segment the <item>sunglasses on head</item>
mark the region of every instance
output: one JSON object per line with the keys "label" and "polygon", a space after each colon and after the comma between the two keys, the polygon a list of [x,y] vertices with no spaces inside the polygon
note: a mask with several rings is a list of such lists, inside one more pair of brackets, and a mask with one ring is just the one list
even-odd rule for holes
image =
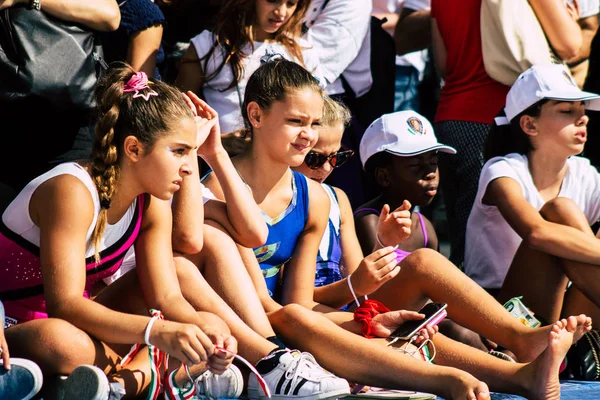
{"label": "sunglasses on head", "polygon": [[314,169],[319,169],[328,161],[333,168],[338,168],[354,155],[354,150],[342,150],[331,154],[327,155],[322,154],[312,151],[307,154],[304,161],[309,168]]}

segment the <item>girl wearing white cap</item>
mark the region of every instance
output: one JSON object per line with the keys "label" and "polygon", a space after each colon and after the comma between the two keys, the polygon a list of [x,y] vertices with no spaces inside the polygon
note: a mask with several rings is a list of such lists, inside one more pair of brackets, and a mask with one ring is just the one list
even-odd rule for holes
{"label": "girl wearing white cap", "polygon": [[[387,337],[404,320],[423,318],[413,311],[381,312],[365,323],[355,321],[352,314],[318,304],[312,299],[317,251],[329,216],[329,200],[320,185],[289,169],[302,164],[317,141],[322,118],[322,93],[313,77],[296,64],[282,59],[262,65],[249,79],[244,102],[244,117],[251,127],[252,139],[250,147],[233,161],[270,226],[266,244],[251,252],[241,249],[248,271],[261,298],[263,307],[269,312],[270,321],[282,339],[290,345],[312,353],[325,368],[349,380],[378,386],[429,391],[453,399],[487,399],[490,395],[485,380],[493,390],[520,393],[532,399],[559,399],[558,368],[572,342],[591,327],[586,316],[559,321],[550,328],[526,329],[489,297],[480,301],[481,310],[472,310],[480,320],[481,329],[493,337],[502,337],[521,350],[521,360],[530,364],[506,362],[438,334],[433,338],[437,352],[434,364],[414,359],[405,353],[387,348]],[[449,277],[438,271],[438,287],[424,276],[420,280],[415,272],[407,282],[405,295],[414,294],[414,301],[422,301],[429,293],[415,293],[410,286],[441,292],[442,282],[457,279],[466,285],[446,283],[458,301],[463,297],[468,278]],[[284,269],[273,279],[272,270],[283,266],[269,264],[273,255],[282,252],[282,248],[290,253],[284,257]],[[218,198],[222,198],[222,190],[215,176],[209,176],[204,182]],[[412,255],[416,267],[427,268],[424,254],[437,254],[432,251],[423,250]],[[283,308],[276,302],[280,275],[283,279],[282,303],[296,303]],[[393,246],[387,246],[380,250],[378,259],[387,254],[395,268]],[[448,312],[461,313],[466,321],[470,314],[456,304]],[[472,283],[467,289],[485,296],[485,292]],[[348,284],[343,280],[344,293],[351,297]],[[273,229],[282,222],[287,224],[284,231]],[[272,288],[273,299],[267,293],[267,284]],[[291,215],[296,221],[287,223]],[[448,268],[458,272],[454,266]]]}
{"label": "girl wearing white cap", "polygon": [[[599,316],[600,292],[600,242],[589,226],[600,219],[600,176],[586,158],[576,157],[583,151],[587,136],[585,109],[600,110],[600,95],[580,91],[563,65],[542,65],[533,67],[521,74],[509,92],[505,109],[506,117],[498,117],[486,145],[485,156],[487,161],[480,176],[478,192],[468,223],[465,272],[485,288],[500,292],[499,300],[506,300],[514,296],[524,296],[524,301],[542,320],[551,321],[566,313],[583,312],[593,317]],[[573,284],[565,291],[570,280]]]}

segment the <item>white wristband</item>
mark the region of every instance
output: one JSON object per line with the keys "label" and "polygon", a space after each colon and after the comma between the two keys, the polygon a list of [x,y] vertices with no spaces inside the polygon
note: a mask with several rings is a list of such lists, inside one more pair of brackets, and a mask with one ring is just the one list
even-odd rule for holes
{"label": "white wristband", "polygon": [[[347,283],[351,293],[358,308],[359,306],[360,308],[360,303],[353,288],[351,281],[351,275],[353,274],[349,274],[347,277]],[[367,296],[365,296],[365,298],[366,300]]]}
{"label": "white wristband", "polygon": [[146,345],[150,346],[151,344],[149,338],[150,340],[150,335],[152,327],[154,323],[160,317],[156,316],[153,316],[148,323],[144,334],[144,341]]}

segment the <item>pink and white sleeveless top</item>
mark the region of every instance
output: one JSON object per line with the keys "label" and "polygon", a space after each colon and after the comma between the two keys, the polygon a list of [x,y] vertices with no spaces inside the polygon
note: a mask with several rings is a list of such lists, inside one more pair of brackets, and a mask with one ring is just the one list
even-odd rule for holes
{"label": "pink and white sleeveless top", "polygon": [[93,200],[95,209],[94,218],[88,229],[86,239],[86,284],[82,296],[89,297],[88,293],[96,282],[113,274],[118,270],[128,249],[132,246],[140,231],[144,204],[144,195],[139,195],[120,220],[114,224],[107,224],[99,249],[100,260],[97,264],[94,259],[94,245],[91,239],[100,209],[99,195],[89,173],[77,163],[66,163],[58,166],[30,182],[13,201],[4,212],[0,224],[0,299],[5,305],[7,321],[14,323],[47,317],[40,259],[40,230],[32,221],[29,212],[29,203],[34,192],[44,182],[59,175],[70,174],[81,180],[89,190]]}

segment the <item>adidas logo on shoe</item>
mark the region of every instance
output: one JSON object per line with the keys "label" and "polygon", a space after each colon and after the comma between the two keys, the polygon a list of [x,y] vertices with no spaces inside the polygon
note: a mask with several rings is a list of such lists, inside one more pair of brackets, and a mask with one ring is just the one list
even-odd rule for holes
{"label": "adidas logo on shoe", "polygon": [[[268,385],[274,400],[295,399],[317,400],[335,398],[350,394],[350,390],[347,381],[332,374],[321,367],[311,354],[297,351],[284,350],[273,353],[261,360],[272,362],[278,356],[278,363],[268,372],[260,371]],[[249,378],[248,391],[248,398],[263,400],[269,399],[259,386],[256,376],[252,373]]]}

